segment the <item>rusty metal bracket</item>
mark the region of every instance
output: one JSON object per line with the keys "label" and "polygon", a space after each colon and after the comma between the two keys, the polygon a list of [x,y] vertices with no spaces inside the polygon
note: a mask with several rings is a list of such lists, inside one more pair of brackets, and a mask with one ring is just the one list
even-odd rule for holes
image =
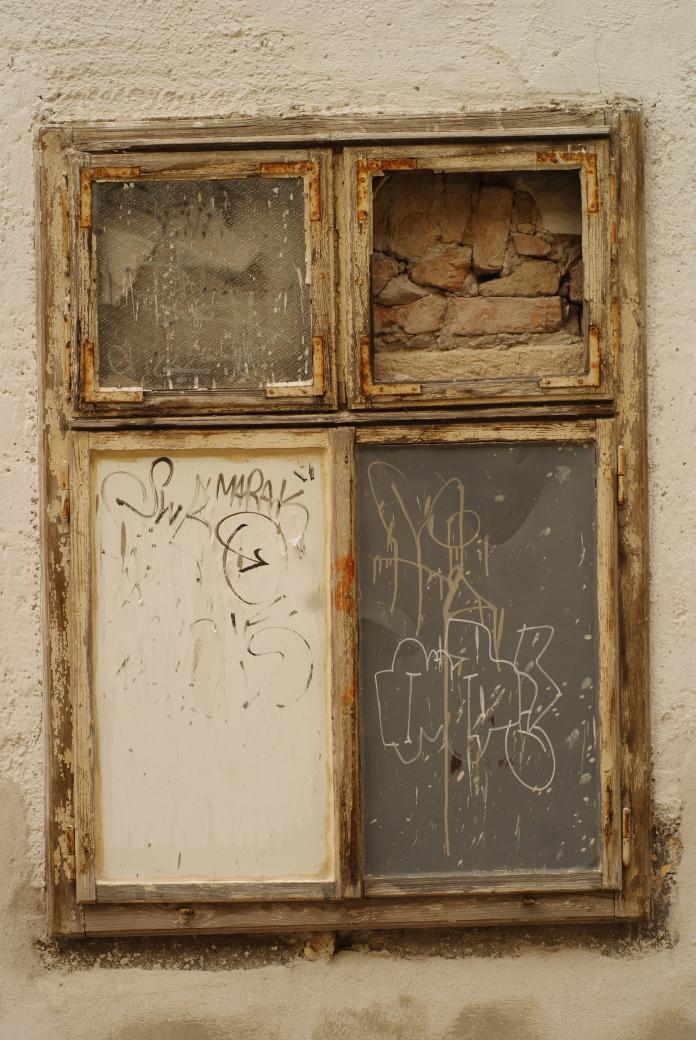
{"label": "rusty metal bracket", "polygon": [[556,165],[560,164],[580,168],[583,172],[585,177],[587,208],[587,213],[597,213],[599,209],[599,200],[597,162],[597,155],[593,152],[573,152],[541,151],[536,154],[537,163],[545,165],[552,164]]}
{"label": "rusty metal bracket", "polygon": [[408,396],[419,395],[423,392],[421,385],[413,383],[374,383],[372,372],[372,356],[371,341],[369,336],[361,336],[359,342],[360,374],[361,389],[363,394],[368,397],[391,396]]}
{"label": "rusty metal bracket", "polygon": [[138,178],[141,173],[141,168],[137,166],[125,166],[121,167],[85,167],[80,170],[80,228],[87,229],[91,228],[92,214],[92,185],[94,181],[127,181]]}
{"label": "rusty metal bracket", "polygon": [[357,173],[357,221],[364,222],[368,220],[370,208],[371,182],[374,175],[382,175],[387,172],[410,170],[417,168],[417,160],[413,158],[385,159],[372,158],[362,158],[357,161],[356,169]]}
{"label": "rusty metal bracket", "polygon": [[325,379],[324,336],[312,336],[313,367],[313,378],[311,383],[275,383],[267,384],[265,388],[265,395],[269,398],[314,397],[321,397],[326,393]]}
{"label": "rusty metal bracket", "polygon": [[589,358],[588,371],[582,375],[556,376],[544,376],[539,379],[539,387],[547,388],[599,387],[601,383],[601,362],[600,331],[598,326],[591,324],[588,334],[588,346]]}
{"label": "rusty metal bracket", "polygon": [[315,222],[321,220],[321,189],[319,163],[313,159],[308,161],[292,161],[262,162],[259,166],[260,175],[268,177],[281,177],[302,176],[306,182],[306,188],[309,201],[309,213],[310,221]]}

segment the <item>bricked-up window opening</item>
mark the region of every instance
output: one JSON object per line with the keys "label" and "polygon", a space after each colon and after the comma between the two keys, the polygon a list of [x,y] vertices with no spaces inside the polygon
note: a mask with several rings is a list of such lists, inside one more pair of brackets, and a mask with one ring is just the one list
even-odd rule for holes
{"label": "bricked-up window opening", "polygon": [[160,123],[125,130],[110,126],[48,128],[39,142],[42,251],[45,614],[47,625],[50,913],[53,932],[79,935],[369,928],[637,918],[649,909],[646,568],[640,549],[646,536],[640,119],[633,113],[553,111],[492,116]]}
{"label": "bricked-up window opening", "polygon": [[372,309],[375,380],[383,382],[452,380],[542,375],[578,375],[584,371],[582,225],[581,189],[578,171],[439,173],[428,171],[397,171],[373,181]]}

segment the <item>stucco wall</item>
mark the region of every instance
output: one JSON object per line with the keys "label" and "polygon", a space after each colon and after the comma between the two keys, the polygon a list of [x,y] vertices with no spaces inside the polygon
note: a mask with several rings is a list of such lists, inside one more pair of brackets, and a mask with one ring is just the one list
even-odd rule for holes
{"label": "stucco wall", "polygon": [[[7,0],[0,4],[0,232],[2,267],[0,282],[0,485],[4,514],[0,539],[0,631],[0,1037],[147,1040],[361,1037],[488,1038],[683,1038],[696,1036],[696,665],[693,518],[696,486],[691,458],[696,432],[694,337],[696,304],[691,275],[696,208],[696,8],[692,0],[416,0],[281,2],[140,2]],[[237,940],[178,953],[171,945],[102,944],[83,956],[45,944],[43,908],[43,769],[37,494],[36,349],[32,140],[37,123],[56,120],[307,111],[445,111],[525,106],[563,100],[599,105],[618,94],[643,104],[647,121],[647,219],[652,555],[652,711],[656,808],[665,819],[681,817],[684,854],[676,876],[666,936],[650,941],[582,939],[571,948],[553,938],[410,940],[385,952],[343,951],[328,963],[297,958],[295,948],[269,940],[260,950]]]}

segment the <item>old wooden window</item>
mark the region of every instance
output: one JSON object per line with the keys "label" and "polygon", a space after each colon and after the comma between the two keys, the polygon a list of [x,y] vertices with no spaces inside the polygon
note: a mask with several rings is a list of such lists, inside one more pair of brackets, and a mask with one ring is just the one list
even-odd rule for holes
{"label": "old wooden window", "polygon": [[109,405],[135,405],[140,413],[201,408],[230,411],[272,406],[320,408],[336,402],[329,361],[334,353],[332,307],[332,184],[330,154],[325,150],[247,153],[232,156],[158,153],[130,155],[126,166],[120,156],[81,157],[74,162],[74,190],[79,192],[75,274],[78,317],[74,330],[73,373],[79,394],[75,403],[85,411],[105,414]]}
{"label": "old wooden window", "polygon": [[383,407],[389,400],[407,398],[412,405],[503,397],[600,397],[612,394],[612,356],[606,342],[610,327],[609,299],[606,294],[610,256],[607,219],[610,186],[607,142],[601,138],[574,151],[561,141],[483,149],[479,146],[348,149],[346,156],[352,256],[348,271],[353,299],[350,334],[357,344],[351,368],[352,400],[356,406]]}
{"label": "old wooden window", "polygon": [[52,929],[63,934],[338,928],[616,919],[642,916],[649,908],[647,676],[640,119],[635,112],[554,112],[407,120],[353,119],[51,128],[39,136],[44,431],[44,543],[49,790],[48,857]]}

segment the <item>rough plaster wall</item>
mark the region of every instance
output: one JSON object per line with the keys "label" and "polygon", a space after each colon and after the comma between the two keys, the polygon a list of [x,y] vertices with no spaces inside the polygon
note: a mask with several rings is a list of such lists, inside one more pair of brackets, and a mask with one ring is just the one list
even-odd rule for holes
{"label": "rough plaster wall", "polygon": [[[380,3],[280,0],[220,4],[219,0],[141,2],[6,0],[0,4],[1,235],[3,272],[0,282],[0,478],[5,511],[0,538],[0,626],[2,637],[0,708],[0,919],[0,1037],[136,1040],[213,1040],[217,1038],[419,1037],[458,1040],[469,1038],[684,1038],[696,1036],[696,733],[693,532],[696,486],[690,454],[696,432],[694,351],[693,230],[696,225],[696,8],[692,0],[495,0],[385,0]],[[31,134],[42,121],[205,114],[490,109],[568,100],[597,105],[617,95],[638,99],[647,116],[648,343],[650,360],[653,718],[656,803],[670,815],[683,808],[683,855],[670,922],[673,944],[617,947],[609,956],[595,948],[551,949],[548,943],[513,956],[497,945],[498,957],[414,958],[346,951],[329,963],[300,960],[243,971],[126,967],[113,952],[75,971],[67,958],[42,959],[37,943],[45,936],[42,909],[43,813],[37,493],[36,354]]]}

